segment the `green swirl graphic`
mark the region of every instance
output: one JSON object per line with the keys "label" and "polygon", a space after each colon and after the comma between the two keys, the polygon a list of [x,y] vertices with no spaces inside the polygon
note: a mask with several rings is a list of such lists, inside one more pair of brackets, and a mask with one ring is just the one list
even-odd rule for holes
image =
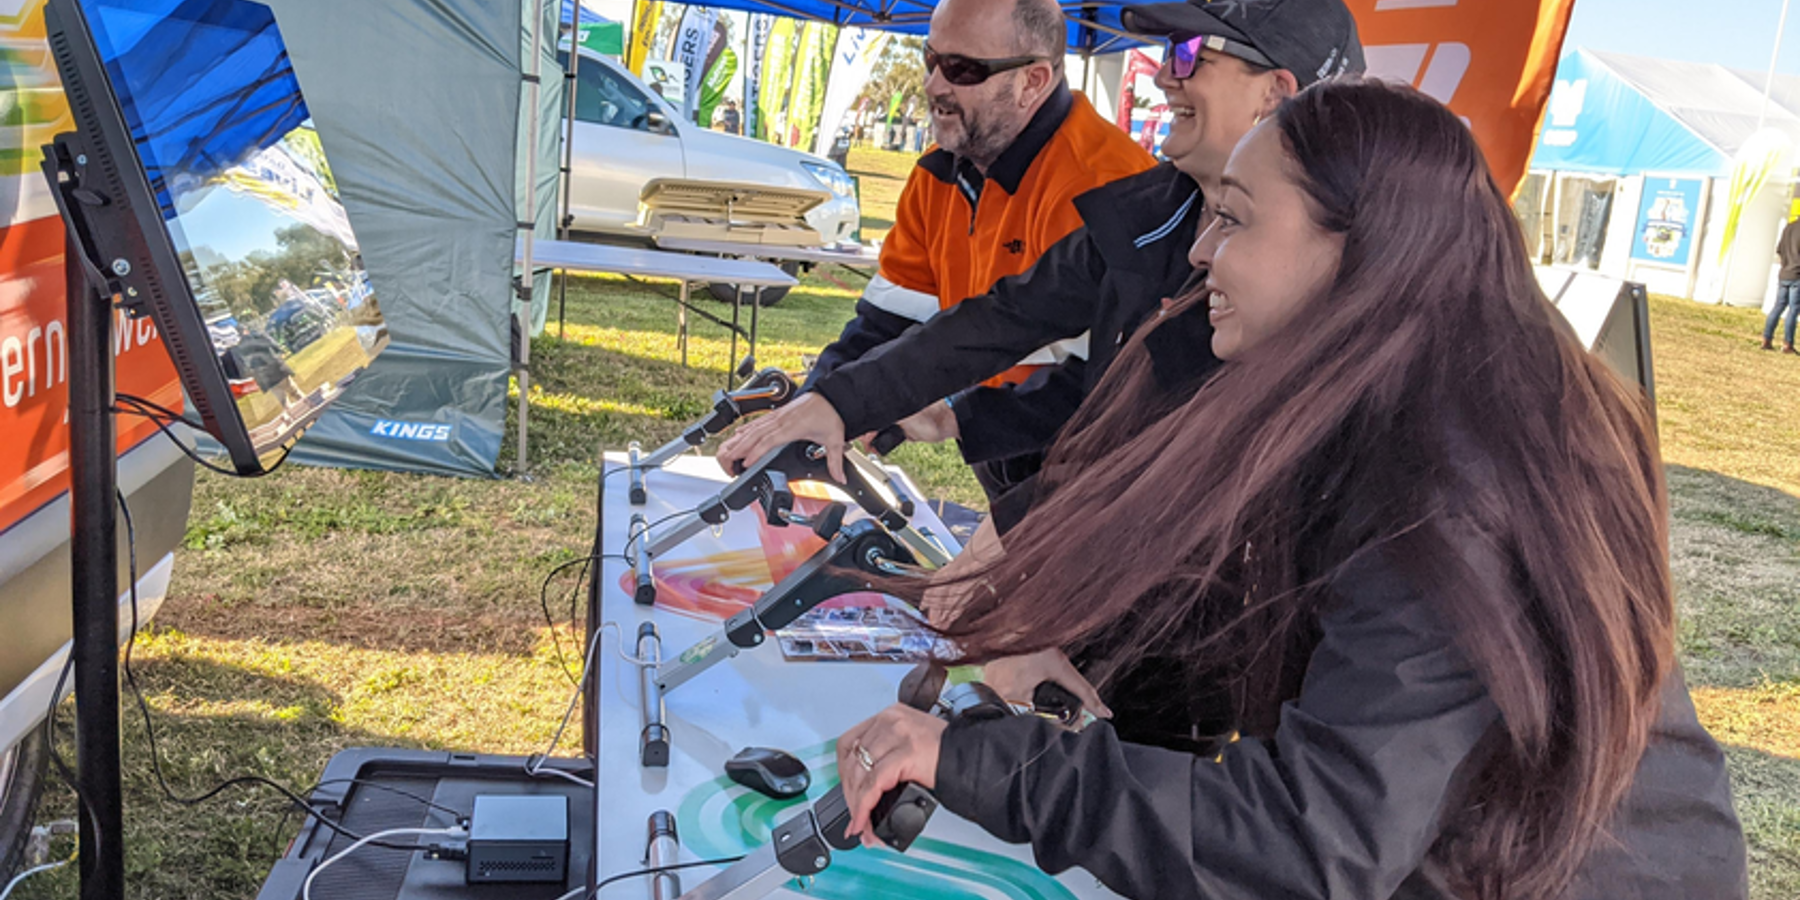
{"label": "green swirl graphic", "polygon": [[[1075,895],[1049,875],[1017,860],[929,838],[919,838],[905,855],[883,848],[834,853],[831,866],[815,878],[798,880],[797,890],[828,900],[955,900],[959,898],[1003,898],[1007,900],[1075,900]],[[816,800],[837,783],[834,740],[798,752],[815,774],[808,796],[780,801],[746,790],[723,776],[695,787],[682,800],[677,814],[684,847],[695,855],[706,858],[743,854],[768,842],[774,824],[786,818],[788,810]]]}

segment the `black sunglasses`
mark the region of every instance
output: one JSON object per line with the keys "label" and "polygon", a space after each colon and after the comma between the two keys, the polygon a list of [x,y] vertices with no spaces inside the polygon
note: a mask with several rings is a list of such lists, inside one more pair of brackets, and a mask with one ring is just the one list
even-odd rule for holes
{"label": "black sunglasses", "polygon": [[1182,38],[1171,35],[1169,39],[1169,50],[1167,55],[1172,75],[1178,80],[1185,80],[1193,76],[1201,61],[1200,50],[1204,48],[1234,56],[1256,66],[1267,68],[1279,68],[1268,57],[1254,47],[1239,41],[1215,35],[1199,35]]}
{"label": "black sunglasses", "polygon": [[997,74],[1027,66],[1036,62],[1047,61],[1043,56],[1024,56],[990,59],[975,58],[956,54],[939,54],[926,42],[924,46],[924,67],[928,77],[941,68],[945,79],[955,86],[972,86],[981,84]]}

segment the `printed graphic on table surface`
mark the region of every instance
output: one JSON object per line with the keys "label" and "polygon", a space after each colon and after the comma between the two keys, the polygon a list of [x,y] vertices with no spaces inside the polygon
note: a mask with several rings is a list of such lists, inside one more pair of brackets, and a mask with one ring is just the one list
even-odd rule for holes
{"label": "printed graphic on table surface", "polygon": [[[655,564],[656,606],[699,618],[724,620],[750,606],[766,591],[826,545],[805,525],[771,526],[764,520],[761,508],[754,505],[732,515],[725,524],[689,539]],[[653,476],[652,494],[677,509],[689,509],[708,499],[719,487],[716,482]],[[793,483],[796,514],[813,515],[823,510],[830,500],[823,486],[809,481]],[[821,605],[825,608],[882,605],[881,594],[860,593],[841,596]],[[635,589],[634,575],[629,569],[620,576],[620,588],[629,596]],[[678,517],[659,523],[652,517],[653,529],[671,527],[679,521]],[[845,521],[867,517],[853,506]]]}
{"label": "printed graphic on table surface", "polygon": [[[1059,881],[1026,862],[927,836],[917,839],[904,855],[885,848],[834,852],[830,867],[807,883],[805,894],[825,900],[1074,900],[1078,896]],[[804,799],[776,800],[742,787],[724,776],[697,786],[684,797],[677,814],[684,853],[700,859],[741,855],[768,843],[773,827],[791,816],[803,804],[815,802],[836,784],[835,741],[795,752],[814,774],[812,788]],[[710,875],[704,870],[691,870],[682,874],[684,888],[694,888]],[[927,833],[938,830],[948,815],[939,811]]]}

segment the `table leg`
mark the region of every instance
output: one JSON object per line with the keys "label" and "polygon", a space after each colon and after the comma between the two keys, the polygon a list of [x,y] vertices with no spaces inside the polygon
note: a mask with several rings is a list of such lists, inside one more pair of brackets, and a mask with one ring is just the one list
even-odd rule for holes
{"label": "table leg", "polygon": [[681,359],[681,364],[684,368],[688,366],[688,305],[690,297],[690,283],[684,280],[681,284],[680,293],[680,303],[678,307],[678,330],[677,341]]}
{"label": "table leg", "polygon": [[729,356],[726,362],[725,385],[725,390],[730,391],[734,388],[733,380],[737,362],[737,344],[740,327],[740,314],[743,295],[742,286],[733,292],[733,313]]}
{"label": "table leg", "polygon": [[758,322],[760,306],[759,297],[753,293],[752,298],[751,320],[749,336],[749,348],[748,352],[751,357],[756,357],[758,340]]}

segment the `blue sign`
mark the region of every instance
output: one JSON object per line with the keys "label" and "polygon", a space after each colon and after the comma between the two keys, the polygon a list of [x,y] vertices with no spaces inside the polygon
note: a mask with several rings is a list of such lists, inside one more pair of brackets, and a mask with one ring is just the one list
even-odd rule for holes
{"label": "blue sign", "polygon": [[372,436],[384,438],[419,441],[448,442],[451,438],[453,426],[447,424],[403,422],[380,420],[369,430]]}
{"label": "blue sign", "polygon": [[1679,179],[1647,177],[1633,240],[1631,259],[1685,269],[1693,257],[1693,240],[1701,215],[1700,200],[1703,183],[1701,179]]}

